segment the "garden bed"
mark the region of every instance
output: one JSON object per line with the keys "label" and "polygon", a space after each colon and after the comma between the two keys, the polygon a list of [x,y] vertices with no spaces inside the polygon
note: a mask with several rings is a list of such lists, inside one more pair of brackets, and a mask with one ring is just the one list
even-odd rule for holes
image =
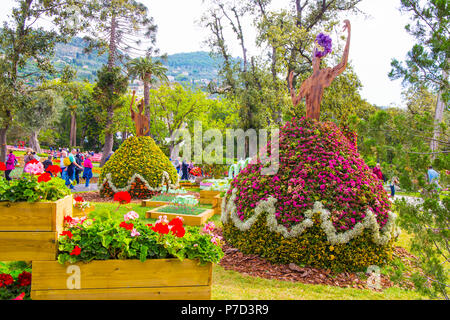
{"label": "garden bed", "polygon": [[156,259],[143,262],[136,260],[115,260],[93,261],[86,263],[78,263],[74,265],[62,265],[55,261],[33,261],[32,274],[31,298],[35,300],[206,300],[211,298],[212,262],[200,267],[198,261],[186,259],[182,261],[175,259]]}
{"label": "garden bed", "polygon": [[222,198],[220,194],[216,194],[218,195],[214,196],[212,206],[215,211],[216,216],[217,215],[220,215],[222,211],[221,208],[222,202]]}
{"label": "garden bed", "polygon": [[71,195],[64,198],[53,202],[39,202],[35,203],[21,202],[14,203],[6,202],[0,202],[0,261],[8,261],[55,260],[57,251],[57,239],[58,235],[63,229],[64,216],[72,216],[73,208],[73,200]]}
{"label": "garden bed", "polygon": [[200,190],[200,196],[199,203],[202,204],[213,204],[215,200],[214,199],[215,196],[220,195],[221,191],[209,190]]}
{"label": "garden bed", "polygon": [[198,214],[185,214],[166,212],[160,211],[172,206],[166,205],[147,211],[146,218],[158,219],[159,216],[166,216],[169,220],[177,217],[182,217],[185,225],[194,226],[200,226],[204,224],[207,220],[213,216],[215,212],[214,209],[200,208],[202,212]]}

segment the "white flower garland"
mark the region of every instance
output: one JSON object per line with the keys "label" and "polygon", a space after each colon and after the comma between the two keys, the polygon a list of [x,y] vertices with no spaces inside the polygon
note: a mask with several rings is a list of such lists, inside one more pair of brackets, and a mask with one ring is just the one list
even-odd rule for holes
{"label": "white flower garland", "polygon": [[99,191],[102,191],[106,182],[108,183],[114,193],[126,191],[128,192],[131,188],[132,183],[134,183],[137,178],[141,180],[149,191],[156,191],[158,192],[165,188],[165,184],[168,183],[170,188],[179,188],[179,179],[177,174],[177,180],[175,184],[170,184],[170,176],[166,171],[162,171],[162,177],[161,186],[156,188],[151,187],[148,183],[144,177],[137,173],[133,174],[133,175],[130,179],[127,184],[124,188],[117,188],[112,182],[111,173],[106,174],[105,178],[99,187]]}
{"label": "white flower garland", "polygon": [[241,221],[237,214],[237,209],[235,204],[237,189],[233,188],[231,197],[227,200],[226,196],[222,203],[222,209],[221,220],[224,224],[229,222],[230,218],[236,227],[241,231],[247,231],[254,224],[261,213],[267,212],[267,220],[266,224],[270,231],[280,233],[286,238],[292,238],[300,235],[308,228],[312,227],[314,223],[312,219],[314,214],[319,212],[321,221],[321,226],[327,236],[328,241],[332,244],[343,244],[347,243],[352,239],[362,234],[364,229],[368,229],[372,231],[373,241],[378,245],[385,245],[391,240],[392,236],[396,237],[399,231],[395,229],[396,214],[388,211],[388,220],[380,233],[379,229],[379,225],[373,212],[369,209],[366,210],[365,216],[361,222],[357,222],[353,229],[339,234],[330,220],[331,212],[324,208],[321,202],[315,202],[313,209],[305,212],[305,219],[300,223],[292,227],[290,231],[284,226],[279,224],[275,215],[275,204],[278,200],[273,197],[269,197],[268,200],[258,202],[254,210],[254,214],[246,221]]}

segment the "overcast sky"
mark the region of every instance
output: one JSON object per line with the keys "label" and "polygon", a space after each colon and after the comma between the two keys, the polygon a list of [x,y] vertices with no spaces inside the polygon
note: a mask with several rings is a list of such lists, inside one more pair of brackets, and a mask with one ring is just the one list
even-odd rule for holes
{"label": "overcast sky", "polygon": [[[364,0],[358,7],[370,16],[369,18],[350,16],[343,16],[342,19],[348,18],[352,24],[352,37],[350,51],[350,59],[363,85],[361,96],[371,103],[381,106],[403,106],[401,95],[402,88],[400,80],[392,81],[387,76],[390,70],[390,63],[392,58],[404,60],[408,51],[412,48],[414,42],[412,37],[407,34],[403,27],[408,23],[408,16],[399,13],[400,0]],[[207,30],[203,30],[197,22],[207,7],[199,0],[141,0],[149,9],[150,14],[158,25],[157,44],[161,52],[170,54],[203,50],[210,50],[202,43],[208,35]],[[256,54],[259,49],[251,45],[255,34],[250,21],[243,26],[250,53]],[[5,20],[13,5],[14,0],[2,0],[1,21]],[[274,6],[287,8],[291,0],[273,0]],[[241,55],[237,42],[229,42],[234,56]],[[343,29],[339,25],[339,32]]]}

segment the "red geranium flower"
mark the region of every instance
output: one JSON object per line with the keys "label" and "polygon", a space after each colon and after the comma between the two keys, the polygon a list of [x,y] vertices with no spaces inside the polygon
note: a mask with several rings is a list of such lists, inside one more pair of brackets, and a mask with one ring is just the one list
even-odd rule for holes
{"label": "red geranium flower", "polygon": [[35,164],[39,163],[39,161],[35,159],[30,160],[27,164]]}
{"label": "red geranium flower", "polygon": [[132,230],[134,227],[133,223],[127,223],[123,221],[119,226],[128,230]]}
{"label": "red geranium flower", "polygon": [[71,231],[64,231],[59,235],[62,236],[67,236],[71,239],[73,237],[73,233],[72,235]]}
{"label": "red geranium flower", "polygon": [[40,175],[39,175],[38,180],[39,184],[41,182],[47,182],[51,180],[51,177],[49,173],[44,173]]}
{"label": "red geranium flower", "polygon": [[81,252],[81,248],[76,245],[75,247],[70,254],[71,255],[79,255]]}
{"label": "red geranium flower", "polygon": [[176,236],[181,238],[182,237],[185,235],[185,228],[182,226],[176,225],[171,228],[171,232]]}
{"label": "red geranium flower", "polygon": [[19,273],[18,280],[19,286],[27,286],[31,285],[31,277],[32,277],[31,273],[24,271],[20,274]]}
{"label": "red geranium flower", "polygon": [[6,171],[6,167],[5,163],[1,162],[0,163],[0,171]]}
{"label": "red geranium flower", "polygon": [[56,175],[57,174],[61,172],[62,171],[60,167],[56,165],[52,165],[48,167],[46,171]]}
{"label": "red geranium flower", "polygon": [[64,218],[64,222],[69,223],[71,223],[73,220],[74,219],[70,216],[65,216]]}
{"label": "red geranium flower", "polygon": [[121,203],[122,204],[126,203],[130,203],[131,199],[131,197],[129,193],[125,191],[121,192],[117,192],[114,196],[114,201],[117,201]]}
{"label": "red geranium flower", "polygon": [[25,292],[22,292],[20,295],[13,299],[11,300],[23,300],[24,296],[25,296]]}
{"label": "red geranium flower", "polygon": [[84,201],[82,197],[80,196],[78,196],[73,199],[77,202],[83,202]]}
{"label": "red geranium flower", "polygon": [[152,227],[152,230],[161,234],[168,234],[169,232],[169,226],[166,224],[160,223],[156,223],[155,226]]}
{"label": "red geranium flower", "polygon": [[10,285],[14,283],[14,281],[13,277],[9,274],[0,274],[0,288],[4,286],[6,286]]}

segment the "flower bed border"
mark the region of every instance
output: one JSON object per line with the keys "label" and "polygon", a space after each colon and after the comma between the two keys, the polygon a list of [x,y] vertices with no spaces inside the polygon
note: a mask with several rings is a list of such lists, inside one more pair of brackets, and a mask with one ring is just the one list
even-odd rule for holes
{"label": "flower bed border", "polygon": [[126,191],[129,192],[132,186],[136,179],[137,178],[142,181],[148,190],[156,192],[160,192],[162,190],[162,186],[165,186],[168,182],[169,187],[175,189],[179,187],[179,178],[175,184],[170,184],[170,178],[169,174],[164,170],[162,173],[161,187],[152,188],[144,177],[137,173],[133,174],[133,176],[129,179],[127,184],[124,188],[120,188],[116,187],[112,181],[111,173],[107,173],[105,178],[99,186],[99,193],[103,190],[105,184],[107,183],[114,193]]}
{"label": "flower bed border", "polygon": [[215,209],[207,209],[202,213],[198,215],[189,215],[173,213],[160,212],[156,211],[168,205],[164,205],[153,209],[146,212],[146,218],[158,219],[159,216],[167,216],[167,219],[170,220],[177,217],[183,217],[183,225],[196,226],[200,226],[206,223],[207,220],[212,217],[215,213]]}
{"label": "flower bed border", "polygon": [[363,221],[356,224],[353,229],[346,231],[342,233],[338,233],[330,220],[331,213],[323,207],[322,203],[318,201],[314,203],[313,209],[305,212],[306,219],[300,223],[292,227],[290,231],[282,225],[278,224],[275,214],[275,204],[278,200],[270,196],[267,201],[261,201],[257,203],[252,216],[244,222],[240,220],[237,214],[237,209],[235,204],[237,189],[233,188],[231,197],[227,200],[222,201],[222,210],[221,221],[225,224],[231,222],[241,231],[247,231],[256,221],[259,215],[263,212],[267,212],[267,226],[270,231],[280,233],[286,238],[291,238],[300,236],[307,228],[312,227],[313,223],[312,218],[315,212],[320,214],[321,226],[327,236],[327,240],[332,244],[343,244],[347,243],[352,239],[362,234],[365,228],[372,230],[372,238],[375,244],[380,245],[386,245],[391,239],[393,235],[395,237],[398,231],[395,227],[396,214],[392,212],[388,212],[388,220],[385,226],[380,230],[378,223],[374,214],[370,209],[367,209]]}
{"label": "flower bed border", "polygon": [[222,204],[223,198],[222,198],[219,193],[218,195],[214,196],[212,206],[213,204],[213,209],[215,210],[215,214],[220,215],[221,215],[222,209]]}
{"label": "flower bed border", "polygon": [[[197,260],[186,259],[182,261],[175,259],[151,259],[144,262],[137,260],[112,260],[92,261],[88,263],[79,263],[72,265],[68,264],[62,265],[55,261],[33,261],[32,276],[31,299],[36,300],[207,300],[211,298],[212,269],[212,262],[200,267]],[[68,285],[72,285],[70,276],[75,275],[74,270],[79,270],[80,279],[79,283],[80,289],[76,287],[77,281],[73,282],[75,288],[69,290]]]}
{"label": "flower bed border", "polygon": [[65,216],[72,216],[73,212],[73,196],[69,195],[54,202],[39,202],[35,203],[19,202],[15,203],[5,202],[0,202],[0,261],[19,261],[42,260],[56,260],[58,246],[57,241],[58,234],[63,230],[63,221]]}
{"label": "flower bed border", "polygon": [[214,198],[216,195],[220,195],[221,191],[209,190],[202,190],[198,193],[200,193],[200,197],[199,202],[201,204],[214,204]]}

